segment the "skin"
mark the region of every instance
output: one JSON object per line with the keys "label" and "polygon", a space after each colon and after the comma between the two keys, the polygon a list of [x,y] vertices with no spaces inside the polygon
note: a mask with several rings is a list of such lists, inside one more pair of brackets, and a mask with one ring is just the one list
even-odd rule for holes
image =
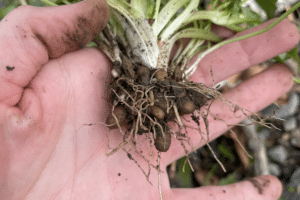
{"label": "skin", "polygon": [[[107,136],[110,140],[110,146],[115,147],[123,140],[119,131],[111,131],[99,121],[104,123],[110,111],[106,100],[110,73],[110,63],[106,56],[98,50],[90,48],[81,48],[89,41],[104,27],[108,19],[109,11],[105,1],[95,1],[91,0],[72,5],[48,8],[20,7],[14,10],[0,22],[0,173],[0,199],[159,199],[157,172],[152,169],[149,179],[154,185],[149,184],[139,167],[127,157],[125,152],[121,150],[109,157],[106,156],[108,143]],[[215,82],[293,48],[299,41],[298,31],[294,25],[285,20],[268,32],[257,37],[225,46],[209,55],[199,64],[199,68],[193,77],[193,81],[201,81],[211,87],[212,82],[209,70],[213,69]],[[216,187],[203,187],[191,189],[170,189],[167,173],[161,173],[163,199],[186,199],[261,200],[278,199],[282,190],[280,182],[273,176],[263,176],[231,185]],[[264,72],[246,81],[224,95],[229,100],[254,112],[259,111],[291,88],[293,82],[290,70],[282,65],[276,64]],[[166,166],[173,161],[183,156],[184,152],[179,142],[173,138],[170,150],[161,156],[161,169],[165,170]],[[221,102],[215,102],[210,110],[231,125],[240,121],[244,118],[236,118]],[[221,135],[226,129],[226,124],[209,118],[211,130],[209,136],[211,140]],[[197,132],[190,129],[189,133],[195,149],[205,144]],[[140,136],[138,149],[143,151],[146,156],[149,149],[149,143]],[[130,153],[144,170],[148,170],[148,165],[134,153]],[[156,152],[151,160],[156,164]],[[262,27],[255,27],[251,32]],[[92,123],[96,125],[83,125]]]}

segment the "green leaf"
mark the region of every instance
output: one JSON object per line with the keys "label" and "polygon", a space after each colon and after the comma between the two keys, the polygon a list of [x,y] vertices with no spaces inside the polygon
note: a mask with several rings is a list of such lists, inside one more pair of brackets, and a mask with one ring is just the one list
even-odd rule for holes
{"label": "green leaf", "polygon": [[[261,19],[261,16],[257,13],[253,11],[252,11],[250,7],[242,7],[242,12],[246,17],[255,18],[259,20]],[[259,22],[262,23],[262,21]]]}
{"label": "green leaf", "polygon": [[190,168],[188,163],[186,161],[185,163],[186,157],[184,157],[177,161],[177,172],[178,178],[180,182],[181,187],[186,188],[191,188],[193,186],[192,181],[192,172]]}
{"label": "green leaf", "polygon": [[293,77],[294,82],[297,82],[295,83],[300,84],[300,79],[299,79],[295,77]]}
{"label": "green leaf", "polygon": [[146,17],[148,19],[154,19],[155,11],[156,7],[155,6],[156,4],[154,0],[146,0],[147,4]]}
{"label": "green leaf", "polygon": [[0,10],[0,19],[2,19],[12,10],[16,8],[16,6],[14,5],[10,5],[5,7],[1,9]]}
{"label": "green leaf", "polygon": [[296,46],[295,48],[294,48],[291,50],[287,52],[287,55],[288,59],[290,58],[294,58],[297,62],[299,67],[300,61],[298,53],[298,50]]}
{"label": "green leaf", "polygon": [[285,200],[285,198],[286,197],[282,196],[278,199],[281,200]]}
{"label": "green leaf", "polygon": [[235,157],[232,152],[232,147],[227,144],[228,143],[223,142],[222,143],[217,146],[217,147],[222,155],[227,158],[232,162],[236,161],[235,160]]}
{"label": "green leaf", "polygon": [[94,42],[90,42],[85,46],[90,47],[97,47],[98,45]]}
{"label": "green leaf", "polygon": [[[168,40],[165,43],[160,49],[160,53],[158,56],[157,64],[157,68],[167,68],[169,60],[170,51],[171,51],[174,44],[176,40],[183,38],[193,38],[204,39],[210,41],[218,42],[222,40],[221,38],[212,32],[207,30],[195,28],[189,28],[182,30],[177,33]],[[171,70],[172,72],[172,69],[168,69]]]}
{"label": "green leaf", "polygon": [[4,0],[2,0],[1,3],[1,5],[5,6],[1,8],[0,11],[0,20],[1,20],[12,10],[18,7],[19,5],[20,7],[20,1],[18,0],[11,1],[7,0],[2,1]]}
{"label": "green leaf", "polygon": [[289,58],[294,58],[295,60],[298,64],[298,70],[300,73],[300,61],[298,52],[298,48],[296,47],[291,50],[287,52],[287,56],[289,60]]}
{"label": "green leaf", "polygon": [[297,191],[298,190],[294,187],[288,187],[287,190],[292,193],[296,193]]}
{"label": "green leaf", "polygon": [[221,179],[219,183],[220,186],[225,185],[227,185],[232,184],[237,182],[237,177],[235,173],[231,173],[233,174],[229,174],[226,178]]}
{"label": "green leaf", "polygon": [[157,37],[162,30],[175,14],[176,13],[177,13],[180,8],[188,2],[188,0],[183,0],[177,1],[179,0],[172,0],[168,2],[159,13],[157,17],[152,26],[153,31],[155,36]]}
{"label": "green leaf", "polygon": [[56,6],[58,5],[50,0],[39,0],[42,2],[46,5],[49,6]]}
{"label": "green leaf", "polygon": [[178,30],[181,26],[189,17],[193,11],[197,8],[199,1],[200,0],[191,0],[184,10],[177,16],[176,17],[165,29],[161,34],[160,37],[161,37],[161,41],[165,41]]}
{"label": "green leaf", "polygon": [[176,35],[177,39],[182,38],[194,38],[203,39],[211,41],[218,42],[222,41],[222,40],[219,36],[208,30],[201,29],[197,28],[188,28],[178,32]]}
{"label": "green leaf", "polygon": [[300,73],[300,61],[298,53],[298,50],[296,46],[295,48],[294,48],[287,52],[281,54],[273,58],[278,62],[280,63],[284,63],[287,60],[291,58],[295,59],[295,60],[298,64],[298,68]]}
{"label": "green leaf", "polygon": [[132,7],[133,7],[137,10],[143,15],[146,16],[147,8],[147,1],[145,0],[140,1],[142,0],[131,0],[131,2],[130,2]]}
{"label": "green leaf", "polygon": [[274,56],[274,60],[279,63],[284,63],[284,58],[286,54],[287,53],[283,53],[279,55],[275,57]]}
{"label": "green leaf", "polygon": [[184,22],[183,26],[188,24],[196,20],[209,20],[215,24],[224,26],[228,26],[236,24],[247,23],[260,23],[261,21],[257,18],[246,17],[242,17],[238,18],[237,16],[231,16],[229,12],[223,11],[197,11],[199,12],[195,12]]}
{"label": "green leaf", "polygon": [[256,1],[261,8],[266,12],[268,19],[270,19],[274,17],[276,9],[278,8],[276,6],[277,0],[256,0]]}
{"label": "green leaf", "polygon": [[203,184],[203,186],[205,186],[209,184],[212,177],[215,173],[218,168],[218,164],[215,164],[207,174],[205,177]]}

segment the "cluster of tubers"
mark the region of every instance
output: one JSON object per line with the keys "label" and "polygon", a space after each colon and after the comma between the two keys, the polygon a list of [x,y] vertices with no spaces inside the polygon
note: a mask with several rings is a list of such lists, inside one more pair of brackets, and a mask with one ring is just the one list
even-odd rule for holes
{"label": "cluster of tubers", "polygon": [[127,130],[132,135],[141,135],[145,133],[152,133],[154,140],[154,144],[157,150],[161,152],[165,152],[169,149],[171,142],[171,134],[168,122],[178,120],[180,121],[180,116],[187,114],[192,114],[196,109],[198,110],[207,102],[208,98],[206,94],[201,94],[199,84],[183,79],[183,74],[180,68],[176,68],[173,74],[169,74],[165,69],[150,69],[142,65],[134,66],[126,56],[122,55],[122,64],[114,63],[112,73],[114,78],[111,83],[111,88],[110,101],[113,107],[112,112],[108,117],[106,123],[110,129],[117,129],[127,125]]}

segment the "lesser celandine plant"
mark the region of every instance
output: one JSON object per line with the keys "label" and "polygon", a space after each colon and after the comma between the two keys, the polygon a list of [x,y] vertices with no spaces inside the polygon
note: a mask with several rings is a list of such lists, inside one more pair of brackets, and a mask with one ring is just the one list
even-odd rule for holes
{"label": "lesser celandine plant", "polygon": [[[272,28],[300,6],[300,2],[290,9],[266,28],[250,34],[223,41],[219,36],[211,31],[213,24],[225,27],[234,31],[241,31],[261,23],[260,17],[249,9],[242,7],[243,2],[236,0],[224,1],[212,0],[206,10],[201,7],[201,0],[107,0],[111,8],[111,16],[106,27],[93,42],[106,53],[113,63],[111,88],[112,92],[110,98],[112,105],[112,112],[106,123],[110,129],[119,128],[126,137],[123,143],[107,155],[112,154],[128,143],[131,139],[135,140],[137,135],[152,133],[156,149],[160,152],[168,151],[170,144],[170,138],[172,134],[179,140],[186,136],[180,132],[185,126],[179,116],[186,114],[192,114],[192,119],[199,126],[199,118],[205,119],[205,113],[198,111],[211,99],[221,98],[219,92],[200,83],[189,82],[189,78],[195,70],[199,62],[208,54],[224,45],[258,35]],[[74,3],[78,1],[56,0],[58,1],[41,0],[45,5],[52,6]],[[166,123],[174,121],[179,125],[179,130],[175,131]],[[178,44],[174,56],[169,56],[175,44]],[[127,125],[127,132],[123,133],[122,129],[123,125]],[[195,57],[194,61],[191,65],[191,59]],[[185,38],[189,39],[183,42]]]}

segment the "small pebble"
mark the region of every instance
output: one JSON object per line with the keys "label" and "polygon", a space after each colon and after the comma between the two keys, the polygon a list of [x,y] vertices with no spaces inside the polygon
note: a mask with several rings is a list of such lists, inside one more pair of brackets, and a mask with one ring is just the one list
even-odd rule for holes
{"label": "small pebble", "polygon": [[300,148],[300,141],[296,138],[292,138],[291,140],[291,144],[295,147],[296,147]]}
{"label": "small pebble", "polygon": [[293,172],[291,177],[290,184],[295,187],[296,186],[299,184],[300,184],[300,167],[298,167],[298,168],[293,171],[295,172]]}
{"label": "small pebble", "polygon": [[263,128],[258,134],[261,139],[266,140],[267,140],[269,137],[270,139],[271,133],[270,129],[266,128]]}
{"label": "small pebble", "polygon": [[300,199],[299,187],[300,185],[300,169],[298,166],[297,170],[296,168],[292,174],[289,184],[287,186],[287,190],[284,191],[282,195],[282,197],[286,200],[295,200]]}
{"label": "small pebble", "polygon": [[286,147],[289,147],[290,145],[290,140],[291,136],[290,133],[285,132],[285,134],[284,132],[278,140],[278,143]]}
{"label": "small pebble", "polygon": [[292,117],[283,122],[283,124],[284,130],[288,132],[289,131],[291,131],[297,128],[297,121],[295,117]]}
{"label": "small pebble", "polygon": [[272,148],[268,151],[268,155],[275,161],[279,163],[284,163],[288,157],[288,152],[284,146],[280,145],[276,146]]}
{"label": "small pebble", "polygon": [[300,151],[298,150],[292,150],[290,153],[290,159],[294,161],[292,163],[296,164],[294,165],[299,165],[300,161]]}
{"label": "small pebble", "polygon": [[279,177],[281,175],[282,171],[279,165],[274,163],[270,163],[269,166],[269,170],[272,175]]}
{"label": "small pebble", "polygon": [[297,115],[297,120],[300,121],[300,114]]}

